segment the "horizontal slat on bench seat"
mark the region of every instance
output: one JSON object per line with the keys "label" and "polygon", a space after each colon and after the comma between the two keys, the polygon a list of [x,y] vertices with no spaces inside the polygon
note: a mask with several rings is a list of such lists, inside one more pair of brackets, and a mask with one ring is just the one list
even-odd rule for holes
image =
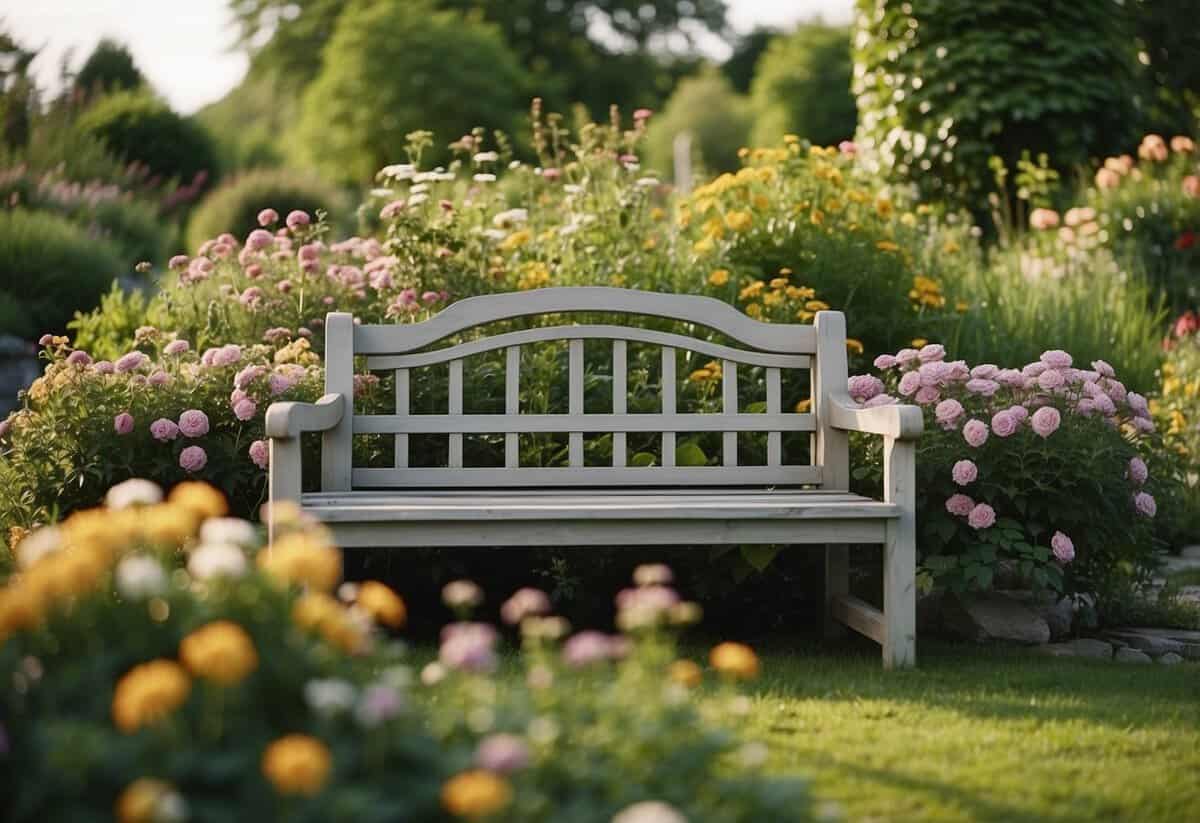
{"label": "horizontal slat on bench seat", "polygon": [[711,432],[815,431],[815,420],[810,414],[589,414],[506,415],[497,414],[449,415],[356,415],[353,419],[353,429],[356,434],[380,434],[402,432],[413,434],[435,434],[456,433],[475,434],[498,433],[631,432]]}
{"label": "horizontal slat on bench seat", "polygon": [[817,484],[821,482],[821,467],[809,466],[756,467],[659,467],[621,468],[600,466],[594,467],[551,468],[354,468],[352,481],[355,488],[491,487],[550,486],[603,486],[622,485],[645,486],[759,484],[764,486]]}
{"label": "horizontal slat on bench seat", "polygon": [[620,340],[670,346],[699,353],[711,357],[758,366],[797,369],[808,369],[811,361],[808,355],[775,354],[743,350],[682,335],[634,327],[611,325],[562,325],[513,332],[487,337],[432,351],[413,354],[390,354],[367,357],[368,370],[384,370],[429,366],[450,360],[472,356],[508,347],[540,342],[569,339],[601,339]]}

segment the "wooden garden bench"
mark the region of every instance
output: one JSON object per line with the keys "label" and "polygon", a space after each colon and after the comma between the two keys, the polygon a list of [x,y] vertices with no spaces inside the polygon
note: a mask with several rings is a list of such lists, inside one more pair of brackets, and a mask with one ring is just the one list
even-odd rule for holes
{"label": "wooden garden bench", "polygon": [[[827,634],[848,626],[880,643],[885,667],[913,665],[915,658],[914,442],[923,428],[921,410],[910,406],[859,407],[848,397],[845,319],[840,312],[818,312],[814,326],[760,323],[713,298],[577,286],[481,296],[457,302],[426,322],[397,325],[357,325],[349,313],[329,313],[326,320],[326,393],[317,403],[277,402],[266,413],[266,432],[270,440],[270,494],[272,501],[291,500],[327,525],[344,547],[818,544],[825,549]],[[747,347],[735,348],[689,336],[623,325],[544,325],[431,349],[431,344],[482,325],[522,317],[572,312],[647,315],[711,329]],[[568,340],[568,414],[520,414],[520,353],[522,345]],[[676,350],[690,351],[721,362],[723,412],[708,414],[676,413]],[[506,352],[504,414],[464,414],[464,357],[502,349]],[[626,354],[628,342],[661,346],[661,413],[627,413]],[[884,437],[885,488],[882,502],[849,493],[848,431],[868,432]],[[859,543],[883,544],[883,611],[848,595],[847,546]],[[612,353],[612,414],[584,412],[584,342],[610,341]],[[360,416],[353,408],[355,357],[365,358],[368,370],[395,372],[396,414]],[[414,369],[449,363],[447,414],[410,414],[410,374]],[[566,433],[569,466],[556,468],[520,466],[518,443],[520,433]],[[675,466],[675,437],[680,432],[723,432],[721,466]],[[362,468],[352,465],[353,435],[394,434],[396,459],[390,468]],[[463,436],[486,433],[505,435],[505,467],[464,466]],[[443,469],[409,466],[409,435],[447,435],[449,460]],[[321,491],[302,494],[300,434],[322,432]],[[737,366],[761,367],[766,387],[766,413],[739,411]],[[812,413],[785,411],[781,395],[781,370],[809,370]],[[626,434],[636,432],[662,432],[661,466],[626,466]],[[766,466],[738,465],[738,432],[767,432]],[[782,432],[810,432],[812,465],[790,465],[782,462]],[[612,466],[585,466],[584,433],[612,433]]]}

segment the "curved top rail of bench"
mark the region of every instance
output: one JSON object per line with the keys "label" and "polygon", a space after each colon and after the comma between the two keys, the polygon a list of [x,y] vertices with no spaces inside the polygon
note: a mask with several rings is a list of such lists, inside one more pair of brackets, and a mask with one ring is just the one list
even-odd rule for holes
{"label": "curved top rail of bench", "polygon": [[477,296],[454,303],[432,318],[421,323],[401,325],[362,325],[354,328],[354,351],[361,354],[398,354],[415,350],[454,334],[483,324],[532,315],[567,312],[604,312],[646,315],[703,325],[762,351],[810,354],[816,351],[816,333],[812,326],[762,323],[746,316],[728,304],[711,297],[660,293],[605,287],[559,287]]}

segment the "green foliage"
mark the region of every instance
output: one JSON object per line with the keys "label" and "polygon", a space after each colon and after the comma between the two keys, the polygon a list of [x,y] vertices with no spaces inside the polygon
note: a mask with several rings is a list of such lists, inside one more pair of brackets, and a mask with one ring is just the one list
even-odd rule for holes
{"label": "green foliage", "polygon": [[1148,103],[1149,129],[1174,133],[1194,133],[1200,107],[1200,35],[1195,26],[1183,22],[1196,19],[1200,12],[1200,3],[1195,0],[1135,0],[1128,7],[1139,54],[1139,63],[1142,85],[1141,93]]}
{"label": "green foliage", "polygon": [[32,79],[28,77],[28,68],[39,52],[25,49],[16,39],[6,32],[0,31],[0,93],[0,147],[22,147],[29,141],[31,120],[37,106],[36,89]]}
{"label": "green foliage", "polygon": [[647,130],[645,146],[645,155],[648,166],[661,174],[668,175],[673,171],[674,139],[684,131],[691,135],[693,177],[705,176],[705,172],[717,172],[733,170],[739,166],[737,151],[748,143],[750,120],[747,99],[733,91],[728,81],[714,68],[709,67],[694,77],[685,78],[680,82],[660,113],[653,117]]}
{"label": "green foliage", "polygon": [[154,324],[149,311],[153,304],[144,291],[137,289],[127,291],[114,281],[110,290],[100,298],[99,304],[93,311],[77,312],[67,327],[73,335],[76,347],[87,352],[97,359],[114,361],[132,348],[138,328]]}
{"label": "green foliage", "polygon": [[145,79],[138,69],[128,48],[121,43],[109,38],[102,38],[74,77],[74,87],[85,95],[137,89],[144,84]]}
{"label": "green foliage", "polygon": [[224,182],[208,194],[192,214],[188,224],[186,241],[188,250],[195,250],[205,241],[227,232],[241,238],[258,226],[257,216],[262,209],[274,208],[283,220],[291,210],[303,210],[314,216],[319,212],[338,215],[344,210],[342,193],[317,177],[284,170],[255,169]]}
{"label": "green foliage", "polygon": [[58,216],[18,208],[0,210],[0,291],[7,303],[21,307],[15,323],[4,330],[25,337],[34,337],[45,330],[62,330],[76,309],[89,310],[98,302],[101,294],[123,270],[116,249],[108,242],[91,236],[83,229]]}
{"label": "green foliage", "polygon": [[420,128],[429,128],[437,139],[435,155],[445,157],[443,146],[469,132],[476,125],[511,131],[528,80],[496,28],[447,12],[434,12],[428,2],[396,4],[357,0],[343,12],[325,53],[321,72],[304,94],[300,121],[292,140],[298,160],[339,180],[361,182],[369,179],[380,167],[400,159],[397,154],[406,134]]}
{"label": "green foliage", "polygon": [[[299,93],[289,89],[274,71],[248,72],[241,83],[221,99],[199,110],[195,116],[214,138],[217,148],[219,166],[227,174],[263,166],[278,166],[284,162],[286,151],[283,136],[294,121],[299,108]],[[319,61],[309,61],[318,66]]]}
{"label": "green foliage", "polygon": [[144,91],[126,91],[104,96],[78,117],[77,126],[82,132],[99,138],[110,152],[129,163],[138,163],[163,180],[176,180],[187,184],[202,173],[213,176],[216,170],[215,152],[212,140],[202,126],[189,118],[178,115],[164,102]]}
{"label": "green foliage", "polygon": [[758,63],[772,41],[779,37],[781,33],[776,29],[760,26],[746,34],[738,36],[734,42],[732,55],[721,66],[721,72],[729,81],[736,92],[743,94],[750,92]]}
{"label": "green foliage", "polygon": [[884,175],[919,184],[926,198],[945,199],[980,209],[989,184],[986,162],[995,154],[1012,166],[1023,150],[1047,153],[1055,166],[1067,167],[1122,145],[1136,134],[1137,122],[1134,64],[1126,18],[1116,3],[1048,5],[1037,0],[912,0],[859,0],[855,41],[855,91],[859,112],[858,143]]}
{"label": "green foliage", "polygon": [[776,144],[786,134],[794,134],[817,145],[833,145],[853,137],[857,120],[855,100],[850,91],[852,70],[848,28],[813,23],[799,26],[795,31],[772,40],[756,66],[751,95],[755,120],[752,139],[755,145]]}

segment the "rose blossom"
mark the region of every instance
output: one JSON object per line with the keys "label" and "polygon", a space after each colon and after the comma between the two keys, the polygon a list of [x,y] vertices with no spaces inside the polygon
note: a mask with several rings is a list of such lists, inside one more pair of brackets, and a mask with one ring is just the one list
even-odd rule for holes
{"label": "rose blossom", "polygon": [[968,515],[968,525],[977,530],[981,530],[989,528],[995,523],[996,517],[994,509],[986,503],[979,503],[972,509]]}
{"label": "rose blossom", "polygon": [[960,460],[955,463],[952,469],[952,476],[955,483],[961,486],[968,485],[976,480],[978,475],[978,469],[975,463],[970,460]]}
{"label": "rose blossom", "polygon": [[1019,425],[1017,419],[1007,411],[1003,410],[993,415],[991,422],[991,429],[998,437],[1005,438],[1010,436],[1015,433]]}
{"label": "rose blossom", "polygon": [[529,747],[521,737],[506,733],[491,734],[481,741],[476,751],[475,758],[476,765],[491,772],[502,774],[508,774],[525,768],[530,762]]}
{"label": "rose blossom", "polygon": [[1115,372],[1112,366],[1105,361],[1101,360],[1091,362],[1092,369],[1099,373],[1103,377],[1111,378],[1115,377]]}
{"label": "rose blossom", "polygon": [[189,472],[197,472],[204,468],[207,462],[207,455],[203,448],[199,446],[190,446],[182,450],[179,457],[179,465],[185,470]]}
{"label": "rose blossom", "polygon": [[927,344],[918,351],[918,359],[923,363],[935,362],[943,360],[946,354],[944,346],[937,344]]}
{"label": "rose blossom", "polygon": [[956,493],[946,500],[945,507],[948,512],[954,515],[962,517],[968,516],[975,506],[975,502],[968,496],[960,493]]}
{"label": "rose blossom", "polygon": [[1051,540],[1051,546],[1055,557],[1060,563],[1065,564],[1071,562],[1075,556],[1075,552],[1073,541],[1061,531],[1056,531]]}
{"label": "rose blossom", "polygon": [[287,215],[286,222],[288,229],[295,230],[302,226],[310,225],[311,219],[306,212],[299,210],[293,210]]}
{"label": "rose blossom", "polygon": [[240,421],[247,421],[254,417],[257,407],[253,400],[249,398],[244,398],[234,405],[233,410],[235,417]]}
{"label": "rose blossom", "polygon": [[888,354],[880,354],[873,362],[874,367],[881,370],[893,368],[899,364],[899,360],[895,356]]}
{"label": "rose blossom", "polygon": [[445,626],[441,634],[441,644],[439,650],[439,660],[446,668],[477,673],[489,673],[495,669],[497,662],[494,646],[496,639],[496,631],[491,625],[481,623],[459,622]]}
{"label": "rose blossom", "polygon": [[958,400],[952,399],[946,399],[937,404],[935,408],[935,416],[939,424],[948,429],[953,427],[955,423],[964,413],[964,409],[962,405]]}
{"label": "rose blossom", "polygon": [[113,423],[114,429],[118,435],[126,435],[132,433],[134,426],[134,418],[127,412],[122,412],[114,417]]}
{"label": "rose blossom", "polygon": [[910,348],[900,349],[895,356],[897,363],[903,367],[907,367],[919,361],[919,354],[917,350]]}
{"label": "rose blossom", "polygon": [[974,367],[969,371],[972,378],[981,379],[994,380],[1001,370],[994,364],[981,364]]}
{"label": "rose blossom", "polygon": [[160,418],[150,424],[149,431],[154,438],[160,442],[165,442],[173,440],[179,435],[179,429],[174,421],[164,418]]}
{"label": "rose blossom", "polygon": [[996,394],[1000,387],[999,383],[991,379],[975,377],[967,381],[966,388],[969,392],[986,397],[990,397]]}
{"label": "rose blossom", "polygon": [[163,353],[167,355],[173,355],[185,353],[190,350],[190,343],[186,340],[178,339],[180,340],[174,340],[167,344],[163,349]]}
{"label": "rose blossom", "polygon": [[248,453],[252,461],[259,469],[266,470],[269,464],[269,446],[266,440],[259,439],[252,442],[249,448]]}
{"label": "rose blossom", "polygon": [[919,372],[911,371],[904,374],[899,383],[898,389],[901,394],[905,396],[912,396],[921,386],[921,377]]}
{"label": "rose blossom", "polygon": [[264,228],[278,222],[279,216],[275,209],[271,208],[265,208],[257,213],[257,221],[260,226]]}
{"label": "rose blossom", "polygon": [[1029,417],[1029,411],[1024,405],[1017,404],[1007,409],[1008,413],[1014,417],[1018,423],[1024,422]]}
{"label": "rose blossom", "polygon": [[191,438],[201,437],[208,433],[210,427],[208,417],[203,411],[196,409],[191,409],[182,413],[178,421],[179,431],[185,436]]}
{"label": "rose blossom", "polygon": [[849,378],[848,383],[848,392],[853,399],[859,402],[864,402],[884,392],[884,385],[880,379],[872,375],[857,375]]}
{"label": "rose blossom", "polygon": [[1144,461],[1138,457],[1134,457],[1129,461],[1128,472],[1129,479],[1136,485],[1143,485],[1148,478],[1148,470]]}
{"label": "rose blossom", "polygon": [[73,366],[78,366],[82,367],[92,364],[92,358],[85,352],[81,350],[75,350],[67,358],[67,363]]}
{"label": "rose blossom", "polygon": [[1053,369],[1048,369],[1037,377],[1037,385],[1045,391],[1051,391],[1062,386],[1065,380],[1061,372]]}
{"label": "rose blossom", "polygon": [[148,356],[139,351],[134,351],[126,354],[117,360],[114,366],[114,370],[118,373],[125,373],[136,370],[149,361]]}
{"label": "rose blossom", "polygon": [[1049,350],[1042,353],[1040,357],[1040,361],[1050,368],[1061,369],[1069,368],[1072,364],[1073,360],[1070,354],[1062,350]]}
{"label": "rose blossom", "polygon": [[973,418],[963,426],[963,435],[967,443],[971,446],[977,448],[983,445],[986,441],[988,437],[988,427],[984,422]]}
{"label": "rose blossom", "polygon": [[1147,492],[1138,492],[1134,498],[1134,504],[1138,513],[1151,518],[1155,516],[1157,508],[1155,498]]}
{"label": "rose blossom", "polygon": [[1058,410],[1051,406],[1044,406],[1033,413],[1031,420],[1031,424],[1034,431],[1043,438],[1047,438],[1057,430],[1061,423],[1061,416]]}
{"label": "rose blossom", "polygon": [[501,617],[505,622],[511,625],[519,625],[526,617],[546,614],[550,611],[551,605],[548,596],[541,590],[529,587],[520,589],[502,604],[500,611]]}
{"label": "rose blossom", "polygon": [[919,389],[914,397],[915,401],[919,404],[924,405],[928,405],[937,401],[941,397],[940,392],[935,388],[930,386],[926,386]]}

